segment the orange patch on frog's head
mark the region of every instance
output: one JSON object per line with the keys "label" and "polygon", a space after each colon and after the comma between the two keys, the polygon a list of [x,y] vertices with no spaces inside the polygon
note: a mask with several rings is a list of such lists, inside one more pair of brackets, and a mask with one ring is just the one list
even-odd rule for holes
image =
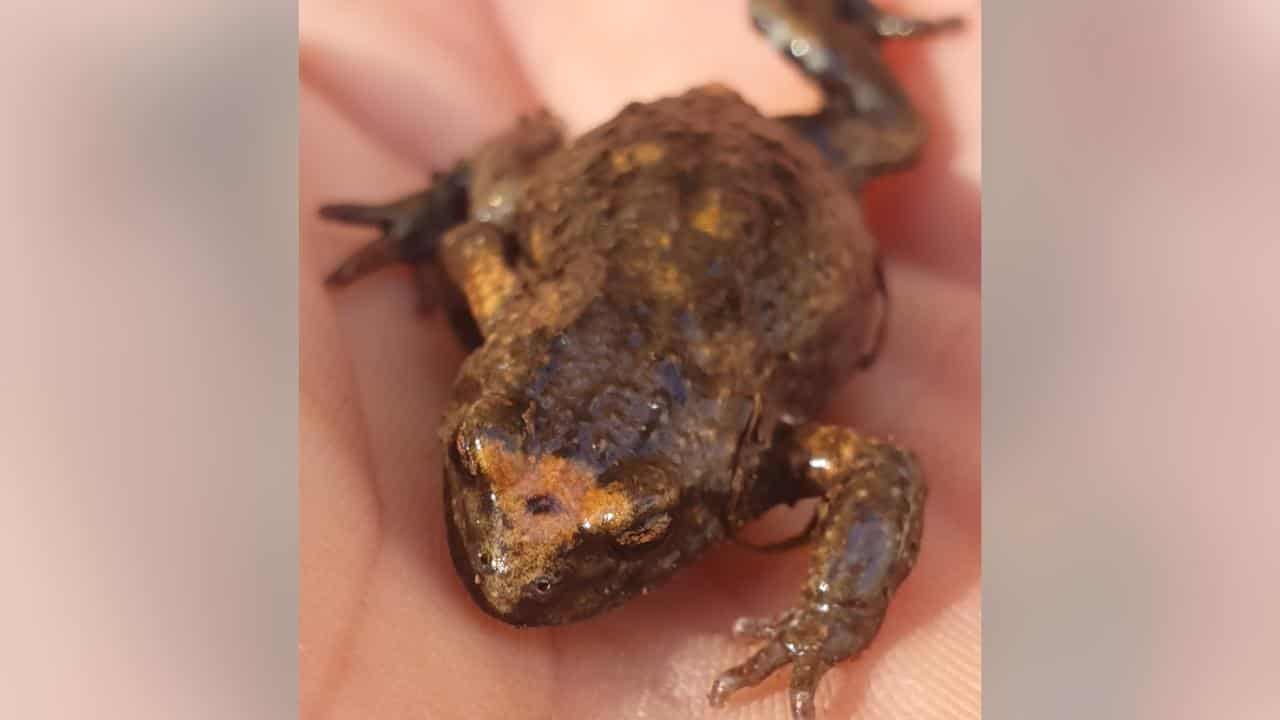
{"label": "orange patch on frog's head", "polygon": [[633,510],[631,500],[619,490],[600,486],[598,475],[587,465],[578,461],[553,455],[533,457],[506,449],[497,443],[485,443],[479,453],[479,470],[489,480],[497,507],[509,524],[505,531],[509,543],[563,549],[579,530],[621,531],[629,521]]}
{"label": "orange patch on frog's head", "polygon": [[521,625],[555,624],[592,615],[641,589],[629,586],[641,570],[645,550],[656,549],[671,532],[673,506],[678,495],[672,482],[661,492],[654,493],[654,482],[665,479],[657,469],[645,468],[647,482],[638,490],[635,484],[618,480],[617,472],[605,477],[580,460],[554,455],[528,455],[498,434],[464,429],[452,437],[446,461],[446,517],[454,563],[475,598],[486,611],[508,622]]}

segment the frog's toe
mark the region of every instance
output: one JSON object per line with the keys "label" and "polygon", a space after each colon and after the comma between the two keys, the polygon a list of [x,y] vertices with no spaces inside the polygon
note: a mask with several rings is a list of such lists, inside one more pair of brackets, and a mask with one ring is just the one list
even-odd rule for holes
{"label": "frog's toe", "polygon": [[811,720],[814,716],[814,698],[819,681],[835,664],[856,654],[867,645],[879,624],[882,613],[879,609],[860,610],[806,601],[771,620],[744,618],[734,623],[733,632],[736,638],[765,641],[766,645],[745,662],[723,673],[714,683],[709,698],[713,706],[719,706],[733,692],[759,683],[783,665],[793,664],[789,688],[789,702],[794,720]]}
{"label": "frog's toe", "polygon": [[830,666],[816,657],[810,656],[796,658],[789,686],[789,702],[794,720],[813,720],[815,716],[814,701],[817,685]]}
{"label": "frog's toe", "polygon": [[741,689],[759,684],[779,668],[791,661],[791,655],[781,641],[774,640],[758,651],[745,662],[722,673],[715,681],[709,694],[710,704],[714,707],[720,707],[731,694]]}
{"label": "frog's toe", "polygon": [[962,29],[965,25],[964,19],[959,16],[948,16],[933,20],[920,19],[880,12],[872,18],[870,24],[875,33],[882,38],[912,38]]}
{"label": "frog's toe", "polygon": [[746,641],[766,641],[776,639],[778,632],[778,624],[772,619],[743,617],[738,619],[732,627],[732,634],[735,639]]}
{"label": "frog's toe", "polygon": [[[363,276],[388,265],[399,262],[412,262],[424,249],[415,246],[414,234],[420,222],[418,212],[424,201],[420,194],[385,205],[333,204],[322,206],[318,214],[325,219],[346,224],[377,227],[382,230],[382,236],[368,243],[349,256],[326,277],[326,283],[339,286],[346,285]],[[422,245],[422,240],[417,240],[416,245]]]}
{"label": "frog's toe", "polygon": [[364,276],[397,261],[389,244],[385,239],[379,239],[362,247],[348,257],[336,268],[326,276],[325,283],[334,286],[345,286]]}
{"label": "frog's toe", "polygon": [[451,171],[433,174],[430,187],[384,204],[335,203],[319,207],[318,214],[324,219],[343,224],[378,228],[383,233],[380,237],[368,243],[346,258],[325,280],[329,285],[346,285],[361,277],[381,268],[395,263],[420,264],[433,260],[440,236],[467,218],[469,198],[468,191],[469,170],[465,164],[460,164]]}
{"label": "frog's toe", "polygon": [[[793,662],[793,669],[789,686],[789,703],[793,720],[813,720],[815,713],[814,698],[818,682],[831,666],[814,648],[793,642],[784,637],[777,624],[753,620],[749,630],[761,638],[768,638],[768,643],[745,662],[722,673],[713,684],[709,697],[712,707],[722,706],[729,695],[741,689],[759,684],[782,666]],[[744,621],[740,621],[735,626],[736,632]]]}
{"label": "frog's toe", "polygon": [[394,221],[393,205],[371,205],[348,203],[335,203],[321,206],[317,213],[323,218],[347,224],[384,227]]}

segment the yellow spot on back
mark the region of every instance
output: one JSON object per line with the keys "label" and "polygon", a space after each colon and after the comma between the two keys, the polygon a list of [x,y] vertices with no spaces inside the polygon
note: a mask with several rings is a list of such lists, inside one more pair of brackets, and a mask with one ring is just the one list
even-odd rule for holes
{"label": "yellow spot on back", "polygon": [[548,233],[542,222],[539,222],[534,224],[530,230],[528,244],[531,258],[537,263],[545,262],[548,252],[547,244],[548,238]]}
{"label": "yellow spot on back", "polygon": [[719,236],[722,226],[721,193],[717,190],[713,190],[706,194],[703,204],[692,214],[692,225],[697,229],[709,235]]}
{"label": "yellow spot on back", "polygon": [[677,267],[669,264],[663,264],[653,268],[649,275],[650,289],[655,296],[665,298],[680,298],[689,293],[691,282],[689,276]]}
{"label": "yellow spot on back", "polygon": [[611,154],[611,164],[615,171],[620,173],[627,172],[637,167],[649,166],[661,160],[665,155],[665,149],[659,144],[652,142],[642,142],[616,149]]}

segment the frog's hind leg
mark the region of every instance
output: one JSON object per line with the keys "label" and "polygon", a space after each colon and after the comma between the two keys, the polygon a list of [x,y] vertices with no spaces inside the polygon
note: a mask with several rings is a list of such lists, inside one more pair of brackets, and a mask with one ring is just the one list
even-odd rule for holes
{"label": "frog's hind leg", "polygon": [[816,114],[788,116],[780,119],[814,143],[855,188],[871,177],[910,165],[923,141],[927,130],[907,96],[881,59],[879,46],[882,39],[919,36],[960,26],[961,20],[951,17],[939,20],[919,20],[886,13],[867,0],[751,0],[751,17],[759,31],[821,87],[826,102]]}
{"label": "frog's hind leg", "polygon": [[877,634],[894,593],[911,572],[918,555],[923,528],[923,511],[927,490],[914,455],[890,443],[861,436],[851,429],[830,425],[810,424],[780,430],[772,457],[763,471],[775,475],[774,483],[821,497],[808,579],[798,603],[775,618],[738,620],[733,627],[735,636],[764,643],[763,647],[745,662],[721,674],[714,683],[708,699],[716,706],[737,690],[757,684],[783,665],[792,664],[790,703],[794,720],[811,720],[814,716],[814,695],[820,679],[832,666],[863,651]]}
{"label": "frog's hind leg", "polygon": [[956,29],[963,25],[963,21],[957,16],[950,16],[937,19],[921,19],[902,16],[880,10],[872,0],[835,0],[834,5],[836,15],[843,21],[863,25],[881,39],[916,37],[940,31]]}

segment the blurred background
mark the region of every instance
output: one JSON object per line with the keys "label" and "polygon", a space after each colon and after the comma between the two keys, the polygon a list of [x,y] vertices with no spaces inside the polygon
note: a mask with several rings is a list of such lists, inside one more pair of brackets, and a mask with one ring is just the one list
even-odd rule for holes
{"label": "blurred background", "polygon": [[[984,716],[992,718],[1280,718],[1275,653],[1279,643],[1280,390],[1280,244],[1280,102],[1274,92],[1280,60],[1280,6],[1269,0],[1209,2],[984,2]],[[0,205],[12,225],[0,245],[0,321],[6,332],[0,362],[0,615],[8,640],[0,657],[6,716],[38,718],[280,718],[296,714],[297,6],[277,3],[16,2],[0,8],[0,157]]]}
{"label": "blurred background", "polygon": [[0,272],[0,537],[0,620],[6,640],[0,654],[1,715],[12,718],[285,718],[296,714],[297,594],[296,5],[276,2],[81,3],[16,1],[0,7],[0,206],[7,221]]}
{"label": "blurred background", "polygon": [[1272,92],[1280,65],[1280,5],[1273,2],[985,2],[984,95],[984,708],[990,718],[1280,718],[1280,689],[1274,652],[1280,641],[1280,459],[1274,434],[1280,429],[1280,285],[1280,193],[1280,99]]}

